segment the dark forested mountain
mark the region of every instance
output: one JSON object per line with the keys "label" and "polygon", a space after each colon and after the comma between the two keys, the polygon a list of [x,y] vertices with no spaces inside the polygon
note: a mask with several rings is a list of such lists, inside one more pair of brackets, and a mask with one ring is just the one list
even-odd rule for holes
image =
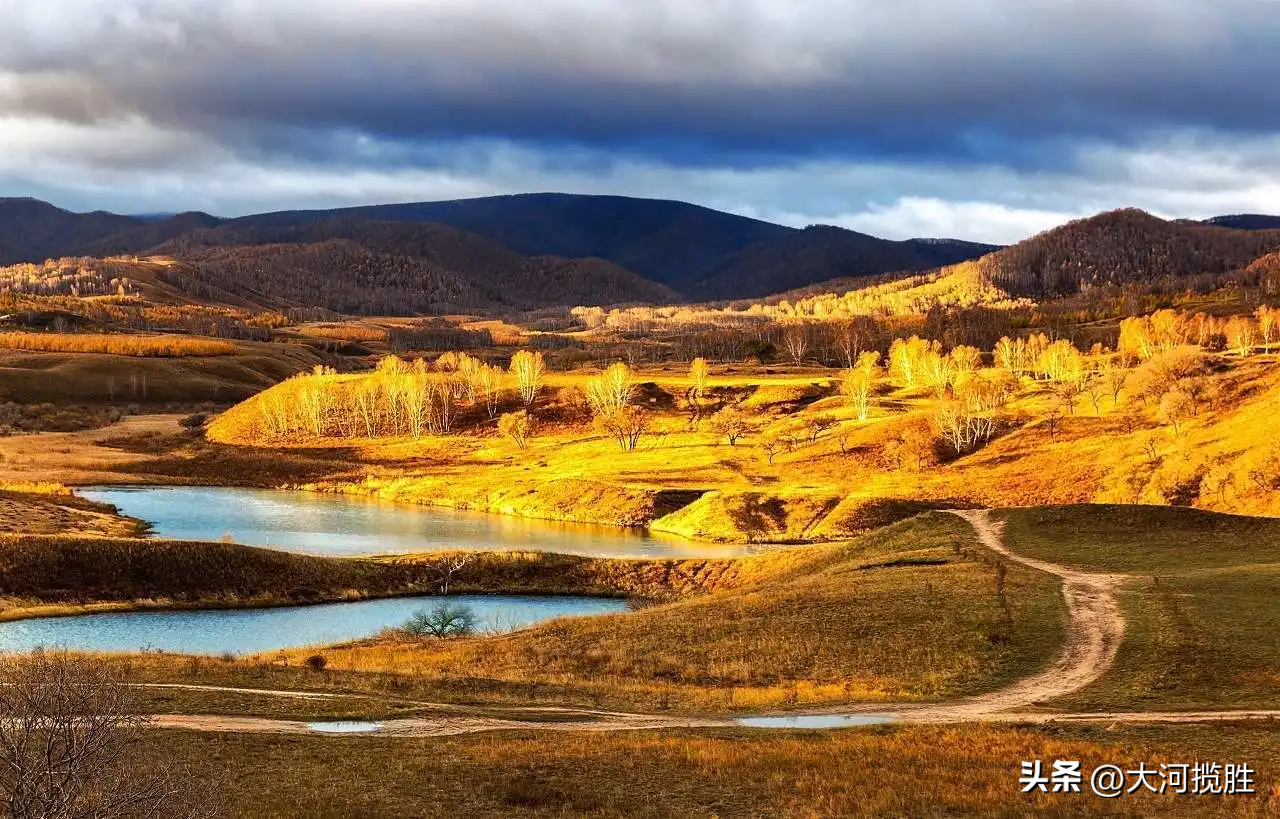
{"label": "dark forested mountain", "polygon": [[222,224],[223,220],[202,212],[187,212],[161,218],[129,217],[138,220],[138,224],[99,240],[69,249],[74,255],[105,256],[126,253],[141,253],[192,231],[211,228]]}
{"label": "dark forested mountain", "polygon": [[1280,246],[1280,231],[1246,231],[1193,223],[1165,221],[1137,209],[1124,209],[1074,221],[983,257],[977,264],[990,280],[1012,294],[1039,297],[1070,294],[1095,286],[1147,283],[1205,275],[1214,276],[1243,268],[1262,255]]}
{"label": "dark forested mountain", "polygon": [[604,260],[523,256],[488,238],[441,224],[413,224],[349,218],[293,225],[267,226],[236,223],[196,230],[154,248],[150,252],[183,260],[190,274],[226,291],[296,304],[310,303],[339,311],[360,313],[453,311],[510,307],[522,309],[552,305],[670,302],[679,297],[668,288]]}
{"label": "dark forested mountain", "polygon": [[689,297],[706,299],[757,298],[833,279],[853,279],[901,271],[919,271],[978,257],[997,248],[997,246],[949,240],[923,240],[891,241],[837,227],[819,225],[788,233],[751,246],[727,258],[709,270],[703,278],[685,286],[683,292]]}
{"label": "dark forested mountain", "polygon": [[85,255],[80,251],[86,246],[140,226],[142,221],[130,217],[101,212],[77,214],[31,198],[0,198],[0,264],[10,264],[23,261],[36,262],[49,258],[73,255]]}
{"label": "dark forested mountain", "polygon": [[250,225],[288,225],[347,216],[398,222],[433,222],[446,224],[489,237],[522,254],[602,258],[680,291],[726,257],[756,243],[790,234],[794,229],[681,202],[627,197],[540,193],[435,202],[369,206],[323,211],[289,211],[245,217],[235,222]]}
{"label": "dark forested mountain", "polygon": [[1204,220],[1205,224],[1241,230],[1280,230],[1280,216],[1259,214],[1237,214],[1220,216]]}
{"label": "dark forested mountain", "polygon": [[355,289],[370,288],[367,311],[392,302],[396,287],[405,288],[402,309],[427,310],[420,305],[449,305],[450,309],[704,299],[756,298],[836,279],[848,282],[889,273],[925,270],[982,256],[981,267],[995,283],[1017,295],[1041,296],[1076,292],[1090,286],[1161,280],[1236,271],[1280,245],[1280,217],[1245,215],[1217,217],[1206,222],[1165,221],[1136,210],[1115,211],[1065,225],[998,252],[992,246],[954,240],[919,239],[891,241],[827,225],[796,229],[674,201],[562,194],[528,194],[463,200],[306,211],[281,211],[226,220],[195,211],[166,217],[129,217],[100,212],[76,214],[33,199],[0,199],[0,264],[64,257],[139,254],[170,255],[187,264],[180,268],[188,278],[209,277],[211,287],[251,289],[263,298],[291,301],[306,294],[291,284],[273,294],[269,266],[278,264],[281,283],[313,275],[312,298],[356,304]]}
{"label": "dark forested mountain", "polygon": [[[481,275],[501,289],[514,286],[523,292],[515,298],[571,298],[597,302],[642,300],[668,301],[679,297],[717,299],[762,295],[840,277],[922,269],[977,256],[991,247],[950,240],[887,241],[837,228],[796,229],[676,201],[563,194],[527,194],[463,200],[267,213],[226,220],[197,212],[161,217],[131,217],[100,213],[76,214],[33,200],[0,200],[0,264],[40,262],[47,258],[169,253],[179,258],[213,246],[326,243],[337,239],[356,242],[375,254],[423,259],[476,283]],[[595,287],[587,281],[591,276],[603,277]],[[532,260],[552,256],[554,263]]]}

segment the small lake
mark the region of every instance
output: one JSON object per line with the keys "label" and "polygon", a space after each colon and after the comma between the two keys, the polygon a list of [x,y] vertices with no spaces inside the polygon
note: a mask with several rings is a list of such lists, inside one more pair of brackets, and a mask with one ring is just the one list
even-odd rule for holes
{"label": "small lake", "polygon": [[417,609],[430,608],[442,602],[468,605],[477,614],[482,631],[509,631],[559,617],[599,615],[626,611],[626,601],[618,599],[562,596],[548,597],[507,595],[457,595],[446,597],[409,597],[279,608],[106,613],[0,622],[0,651],[29,651],[39,648],[133,653],[144,649],[193,654],[250,654],[297,646],[330,644],[373,636],[385,628],[402,626]]}
{"label": "small lake", "polygon": [[123,514],[150,522],[154,536],[171,539],[214,541],[227,539],[238,543],[313,554],[347,556],[451,550],[523,550],[606,557],[685,558],[731,557],[751,553],[750,546],[705,544],[633,529],[553,522],[511,516],[390,502],[368,497],[307,492],[223,487],[109,487],[78,489],[82,497],[115,505]]}

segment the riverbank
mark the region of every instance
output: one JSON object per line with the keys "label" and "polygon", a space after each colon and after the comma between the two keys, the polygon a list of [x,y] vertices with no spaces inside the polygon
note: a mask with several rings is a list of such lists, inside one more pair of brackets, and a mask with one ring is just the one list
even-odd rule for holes
{"label": "riverbank", "polygon": [[[593,557],[518,551],[424,553],[378,557],[318,557],[230,543],[63,536],[2,535],[0,545],[0,620],[113,611],[290,606],[401,596],[440,594],[445,578],[451,593],[598,596],[668,600],[740,586],[750,580],[759,564],[752,559],[655,560]],[[462,568],[449,572],[447,566],[460,558],[466,561]]]}

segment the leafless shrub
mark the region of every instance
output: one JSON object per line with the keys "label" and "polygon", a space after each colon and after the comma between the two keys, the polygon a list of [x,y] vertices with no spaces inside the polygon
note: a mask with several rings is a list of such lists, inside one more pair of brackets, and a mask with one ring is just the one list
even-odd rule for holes
{"label": "leafless shrub", "polygon": [[133,688],[127,683],[118,667],[99,660],[61,653],[39,653],[0,657],[0,792],[13,819],[99,819],[132,816],[194,817],[215,815],[216,806],[195,780],[160,760],[143,757],[143,734],[151,719],[139,713]]}

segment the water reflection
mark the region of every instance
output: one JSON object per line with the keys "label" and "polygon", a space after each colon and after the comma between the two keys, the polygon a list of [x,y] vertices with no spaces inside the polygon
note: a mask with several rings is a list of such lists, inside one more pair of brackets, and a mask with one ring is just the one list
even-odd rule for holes
{"label": "water reflection", "polygon": [[394,503],[373,498],[308,492],[220,487],[94,487],[79,491],[84,498],[114,504],[122,513],[151,523],[156,537],[208,541],[225,540],[289,551],[342,556],[448,550],[524,550],[610,557],[728,557],[750,553],[750,547],[740,545],[704,544],[642,530],[564,523],[427,506]]}

